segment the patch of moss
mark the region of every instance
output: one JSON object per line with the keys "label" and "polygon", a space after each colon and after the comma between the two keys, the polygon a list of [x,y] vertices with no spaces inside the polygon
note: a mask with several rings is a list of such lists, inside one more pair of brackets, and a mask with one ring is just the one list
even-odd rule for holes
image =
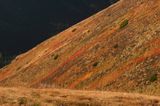
{"label": "patch of moss", "polygon": [[158,79],[157,74],[153,74],[150,78],[150,82],[153,82],[157,80]]}
{"label": "patch of moss", "polygon": [[126,18],[120,25],[120,29],[121,29],[127,26],[129,22],[128,18],[127,20]]}

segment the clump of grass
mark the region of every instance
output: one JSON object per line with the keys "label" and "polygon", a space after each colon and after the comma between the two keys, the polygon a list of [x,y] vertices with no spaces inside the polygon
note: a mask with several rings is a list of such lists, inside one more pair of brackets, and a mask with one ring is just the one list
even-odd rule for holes
{"label": "clump of grass", "polygon": [[39,103],[34,103],[30,106],[41,106],[41,104]]}
{"label": "clump of grass", "polygon": [[100,62],[95,62],[93,65],[93,67],[97,67],[99,63]]}
{"label": "clump of grass", "polygon": [[119,47],[119,46],[120,45],[116,44],[113,46],[115,49]]}
{"label": "clump of grass", "polygon": [[19,99],[18,97],[18,102],[20,106],[22,105],[26,105],[27,103],[27,98],[25,97],[20,97]]}
{"label": "clump of grass", "polygon": [[36,98],[40,98],[40,94],[36,93],[37,92],[32,92],[32,94],[31,95]]}
{"label": "clump of grass", "polygon": [[53,100],[49,99],[44,100],[48,103],[51,103],[49,104],[53,103]]}
{"label": "clump of grass", "polygon": [[74,32],[78,29],[75,28],[71,31]]}
{"label": "clump of grass", "polygon": [[126,19],[120,24],[120,29],[121,29],[128,25],[129,21],[130,20]]}
{"label": "clump of grass", "polygon": [[158,79],[157,74],[153,74],[150,78],[150,82],[153,82],[157,80]]}
{"label": "clump of grass", "polygon": [[23,67],[21,66],[20,66],[16,69],[19,70]]}
{"label": "clump of grass", "polygon": [[54,57],[54,60],[57,60],[59,56],[57,53]]}

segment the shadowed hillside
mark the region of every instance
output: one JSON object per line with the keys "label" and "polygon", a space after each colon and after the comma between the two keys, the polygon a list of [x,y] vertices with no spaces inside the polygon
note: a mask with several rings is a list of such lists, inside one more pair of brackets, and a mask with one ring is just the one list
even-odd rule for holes
{"label": "shadowed hillside", "polygon": [[46,88],[68,88],[72,89],[103,90],[115,91],[136,92],[141,92],[149,94],[160,95],[160,25],[160,0],[120,0],[119,2],[87,19],[81,22],[62,32],[56,36],[51,38],[40,44],[31,50],[19,56],[9,65],[0,70],[0,86],[21,86],[25,87]]}

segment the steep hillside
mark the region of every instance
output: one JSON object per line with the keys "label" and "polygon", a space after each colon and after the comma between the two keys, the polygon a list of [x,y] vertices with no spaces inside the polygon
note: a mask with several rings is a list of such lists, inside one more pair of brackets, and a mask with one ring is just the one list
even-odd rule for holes
{"label": "steep hillside", "polygon": [[77,24],[54,37],[42,43],[28,52],[19,56],[9,65],[0,70],[0,86],[13,86],[34,87],[38,88],[39,87],[46,88],[54,87],[59,88],[82,89],[87,89],[91,90],[96,89],[102,90],[119,91],[125,91],[132,92],[130,91],[142,92],[151,94],[160,95],[160,0],[120,0],[119,2],[106,9],[83,21]]}

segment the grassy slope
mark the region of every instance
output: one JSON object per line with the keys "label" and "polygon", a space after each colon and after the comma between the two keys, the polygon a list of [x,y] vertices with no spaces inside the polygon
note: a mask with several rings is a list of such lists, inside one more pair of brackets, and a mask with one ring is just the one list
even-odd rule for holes
{"label": "grassy slope", "polygon": [[[0,86],[14,86],[37,87],[52,87],[76,89],[94,89],[116,91],[121,91],[132,92],[130,91],[142,92],[156,95],[160,95],[160,44],[159,46],[160,38],[160,0],[121,0],[116,4],[85,20],[68,29],[54,37],[42,43],[28,52],[17,57],[11,64],[4,68],[0,72]],[[127,24],[123,23],[128,20]]]}
{"label": "grassy slope", "polygon": [[148,96],[136,94],[132,94],[113,92],[109,92],[89,91],[78,91],[62,89],[40,89],[42,90],[36,89],[16,88],[0,88],[0,105],[5,106],[18,106],[22,105],[29,106],[119,106],[123,104],[123,106],[156,106],[160,105],[160,98],[152,96]]}

